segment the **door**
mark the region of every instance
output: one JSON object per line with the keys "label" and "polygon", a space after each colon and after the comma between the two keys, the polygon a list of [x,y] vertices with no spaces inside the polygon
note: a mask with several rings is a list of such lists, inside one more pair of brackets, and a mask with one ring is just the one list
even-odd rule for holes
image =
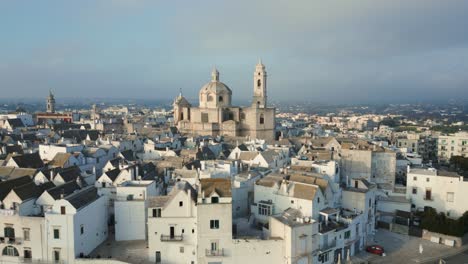
{"label": "door", "polygon": [[176,227],[172,226],[170,228],[170,238],[174,238],[175,234],[175,228]]}
{"label": "door", "polygon": [[161,252],[160,251],[156,251],[156,256],[155,257],[156,261],[154,262],[158,263],[161,263]]}

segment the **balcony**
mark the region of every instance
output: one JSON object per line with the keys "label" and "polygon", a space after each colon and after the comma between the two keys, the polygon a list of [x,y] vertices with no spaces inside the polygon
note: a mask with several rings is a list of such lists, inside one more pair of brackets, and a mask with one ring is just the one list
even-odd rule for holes
{"label": "balcony", "polygon": [[224,256],[224,249],[220,249],[214,250],[206,249],[206,254],[204,254],[208,257],[220,257]]}
{"label": "balcony", "polygon": [[17,212],[17,211],[13,209],[0,209],[0,216],[12,216],[18,213]]}
{"label": "balcony", "polygon": [[334,242],[324,244],[319,246],[319,250],[320,252],[324,252],[334,248],[336,247],[336,241],[332,241]]}
{"label": "balcony", "polygon": [[13,245],[18,245],[22,244],[23,240],[21,238],[15,237],[0,237],[0,244],[4,244],[2,243]]}
{"label": "balcony", "polygon": [[161,235],[160,239],[161,239],[162,242],[179,242],[183,240],[183,235],[178,235],[180,236],[175,235],[171,236],[172,235]]}

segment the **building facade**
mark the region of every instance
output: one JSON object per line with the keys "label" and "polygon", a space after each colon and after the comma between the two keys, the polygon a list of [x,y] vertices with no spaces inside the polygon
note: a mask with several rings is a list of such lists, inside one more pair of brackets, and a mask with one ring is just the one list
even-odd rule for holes
{"label": "building facade", "polygon": [[199,107],[192,107],[190,103],[180,94],[175,100],[173,105],[174,109],[174,121],[180,131],[200,135],[210,135],[214,136],[218,135],[239,136],[249,136],[253,138],[259,138],[271,140],[275,138],[275,108],[267,106],[267,73],[263,64],[260,61],[256,66],[254,74],[254,89],[252,105],[248,107],[233,106],[231,103],[232,99],[232,90],[226,85],[220,81],[219,73],[215,68],[211,75],[211,81],[202,87],[199,93]]}

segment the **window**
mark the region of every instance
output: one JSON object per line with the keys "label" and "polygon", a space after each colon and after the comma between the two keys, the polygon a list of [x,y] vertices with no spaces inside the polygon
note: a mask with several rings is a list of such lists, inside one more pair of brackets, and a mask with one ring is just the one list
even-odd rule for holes
{"label": "window", "polygon": [[213,101],[213,96],[209,95],[208,94],[207,101],[209,102]]}
{"label": "window", "polygon": [[431,189],[429,188],[426,189],[425,198],[423,199],[428,200],[432,200]]}
{"label": "window", "polygon": [[24,258],[27,259],[31,259],[32,257],[32,253],[30,248],[24,248],[24,253],[23,251],[24,255]]}
{"label": "window", "polygon": [[223,97],[221,96],[219,96],[218,100],[219,102],[223,102]]}
{"label": "window", "polygon": [[161,252],[160,251],[156,251],[156,258],[155,256],[156,260],[156,263],[161,263]]}
{"label": "window", "polygon": [[204,123],[208,123],[208,113],[201,113],[201,122]]}
{"label": "window", "polygon": [[219,229],[219,220],[210,220],[210,229]]}
{"label": "window", "polygon": [[23,238],[25,241],[29,241],[30,239],[30,230],[29,228],[25,228],[24,230],[23,228]]}
{"label": "window", "polygon": [[81,235],[84,234],[84,225],[81,225],[80,228],[80,233]]}
{"label": "window", "polygon": [[58,262],[59,260],[60,262],[60,249],[54,249],[53,252],[54,260]]}
{"label": "window", "polygon": [[161,216],[161,208],[155,208],[154,210],[153,208],[152,214],[153,212],[153,217],[156,218],[160,218]]}
{"label": "window", "polygon": [[183,201],[179,201],[179,207],[182,207],[183,205]]}
{"label": "window", "polygon": [[61,206],[61,213],[62,215],[66,214],[66,207],[65,206]]}
{"label": "window", "polygon": [[447,202],[454,202],[454,192],[447,192]]}
{"label": "window", "polygon": [[260,89],[261,84],[261,80],[259,80],[261,79],[257,80],[257,87],[259,87]]}
{"label": "window", "polygon": [[267,216],[271,215],[271,206],[266,204],[263,204],[259,203],[258,206],[258,213],[259,215],[263,215]]}
{"label": "window", "polygon": [[184,253],[184,247],[180,247],[179,251],[181,252],[179,253]]}
{"label": "window", "polygon": [[412,189],[412,194],[417,194],[417,189],[418,188],[414,187]]}
{"label": "window", "polygon": [[54,227],[53,232],[54,239],[60,239],[60,230],[59,228],[55,228]]}
{"label": "window", "polygon": [[328,262],[329,258],[329,252],[325,252],[327,253],[320,254],[318,257],[319,262],[324,263]]}
{"label": "window", "polygon": [[344,239],[349,239],[350,237],[351,232],[350,231],[346,231],[344,235]]}
{"label": "window", "polygon": [[4,229],[4,236],[10,238],[15,238],[15,231],[13,227],[11,226],[6,226]]}
{"label": "window", "polygon": [[241,120],[245,120],[246,118],[246,114],[242,112],[240,114],[240,118]]}
{"label": "window", "polygon": [[211,203],[219,203],[219,197],[211,197]]}
{"label": "window", "polygon": [[428,178],[426,178],[426,182],[430,182],[430,179]]}
{"label": "window", "polygon": [[195,232],[194,228],[193,230],[192,228],[192,234],[196,233]]}
{"label": "window", "polygon": [[413,178],[413,181],[417,181],[417,177],[415,175]]}
{"label": "window", "polygon": [[219,244],[218,240],[214,240],[212,241],[211,242],[211,250],[212,252],[216,252],[219,248],[218,242]]}
{"label": "window", "polygon": [[317,197],[317,203],[320,203],[320,197]]}
{"label": "window", "polygon": [[259,123],[262,124],[264,124],[265,119],[264,121],[264,115],[262,114],[261,113]]}
{"label": "window", "polygon": [[19,253],[15,247],[11,246],[7,246],[3,249],[2,254],[2,255],[7,256],[19,256]]}

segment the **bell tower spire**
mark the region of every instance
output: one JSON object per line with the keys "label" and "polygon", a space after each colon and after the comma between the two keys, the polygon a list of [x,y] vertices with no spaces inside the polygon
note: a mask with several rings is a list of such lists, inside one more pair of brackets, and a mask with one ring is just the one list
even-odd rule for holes
{"label": "bell tower spire", "polygon": [[266,108],[267,106],[267,92],[266,87],[267,73],[265,69],[265,67],[262,63],[261,58],[255,68],[254,77],[253,100],[252,104],[254,107],[261,108]]}

